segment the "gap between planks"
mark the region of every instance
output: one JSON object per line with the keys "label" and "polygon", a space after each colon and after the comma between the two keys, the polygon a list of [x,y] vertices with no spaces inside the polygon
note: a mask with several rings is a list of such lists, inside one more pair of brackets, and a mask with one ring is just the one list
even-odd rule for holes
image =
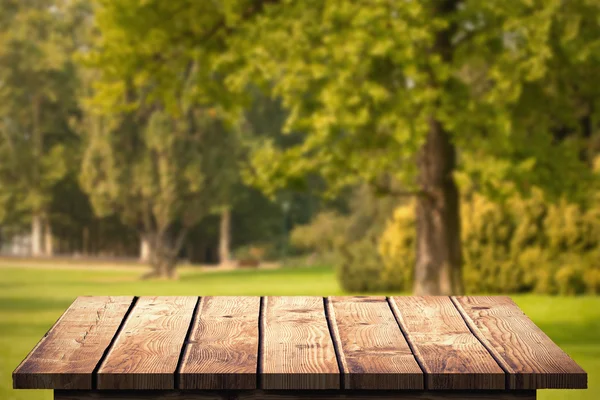
{"label": "gap between planks", "polygon": [[261,295],[259,304],[258,327],[258,346],[257,363],[256,386],[257,388],[261,388],[261,377],[263,369],[263,364],[264,344],[263,342],[265,329],[264,324],[264,317],[265,297]]}
{"label": "gap between planks", "polygon": [[390,297],[386,297],[386,302],[393,316],[400,331],[404,337],[412,353],[414,358],[422,372],[423,376],[423,386],[424,390],[428,389],[427,377],[427,373],[422,361],[416,354],[414,344],[405,330],[399,316],[393,306],[392,306]]}
{"label": "gap between planks", "polygon": [[[339,371],[340,388],[345,389],[345,372],[347,364],[339,337],[338,327],[335,317],[335,313],[329,297],[322,297],[324,315],[332,342]],[[258,346],[257,369],[257,388],[262,389],[262,378],[265,354],[264,349],[265,314],[267,296],[261,296],[258,320]],[[402,317],[390,302],[390,297],[385,297],[385,301],[391,312],[400,332],[407,342],[413,356],[422,372],[424,389],[427,390],[428,373],[424,367],[423,362],[410,336],[405,330],[401,321]],[[189,340],[194,328],[194,324],[198,317],[204,297],[198,296],[196,302],[191,321],[188,327],[181,351],[178,358],[177,367],[174,373],[175,389],[180,388],[180,375],[182,362],[189,347]],[[98,370],[105,360],[129,318],[140,297],[135,296],[111,341],[94,369],[92,376],[92,388],[97,389]],[[478,341],[483,345],[506,375],[507,384],[509,379],[506,369],[502,362],[498,360],[486,344],[472,328],[453,298],[449,297],[469,330]]]}
{"label": "gap between planks", "polygon": [[471,332],[477,339],[483,345],[490,355],[504,372],[505,374],[505,389],[511,389],[511,382],[509,369],[504,360],[497,356],[486,340],[481,336],[479,330],[473,325],[471,320],[466,314],[462,306],[458,302],[454,296],[450,296],[451,301],[464,321],[466,325]]}
{"label": "gap between planks", "polygon": [[[504,389],[523,389],[544,388],[543,384],[534,383],[532,387],[523,387],[515,386],[511,380],[518,379],[504,358],[496,350],[474,323],[472,319],[457,298],[449,296],[442,296],[450,300],[451,308],[457,312],[456,320],[461,320],[470,334],[482,347],[482,353],[487,352],[491,358],[490,362],[494,362],[501,370],[498,375],[504,375]],[[324,313],[320,320],[326,323],[325,335],[329,335],[339,375],[339,387],[345,390],[349,378],[345,372],[348,368],[348,361],[345,356],[344,345],[340,340],[339,328],[333,298],[327,297],[321,297],[322,311],[318,305],[313,311]],[[406,340],[412,356],[421,370],[425,389],[440,389],[427,386],[428,377],[434,373],[428,372],[424,365],[423,356],[411,337],[411,333],[406,330],[404,326],[406,316],[397,307],[396,301],[402,298],[385,297],[381,296],[392,314],[400,334]],[[267,322],[266,313],[268,297],[259,297],[257,336],[256,383],[257,390],[263,388],[262,380],[264,376],[265,352],[265,333]],[[132,314],[138,305],[139,296],[134,296],[109,343],[102,353],[91,374],[91,387],[96,390],[98,386],[98,373],[124,329]],[[178,355],[176,366],[173,372],[174,390],[181,389],[180,374],[183,360],[189,347],[189,341],[199,315],[204,297],[195,296],[195,304],[191,297],[188,301],[194,305],[191,319]],[[30,353],[33,353],[66,314],[65,312]],[[185,324],[182,324],[180,332],[184,332]],[[314,302],[318,300],[313,297]]]}
{"label": "gap between planks", "polygon": [[137,303],[139,296],[134,296],[132,301],[124,316],[119,325],[108,346],[104,351],[97,364],[93,370],[91,380],[92,378],[92,389],[97,390],[98,372],[101,366],[104,362],[111,349],[112,349],[117,338],[121,332],[132,311]]}
{"label": "gap between planks", "polygon": [[175,371],[174,380],[174,387],[179,389],[181,378],[181,372],[182,364],[189,347],[189,343],[195,324],[200,308],[202,302],[205,297],[201,297],[197,297],[196,302],[190,323],[181,350]]}
{"label": "gap between planks", "polygon": [[427,389],[434,390],[505,389],[506,374],[475,335],[469,329],[464,320],[448,296],[410,296],[406,297],[390,297],[388,301],[404,334],[411,345],[411,349],[415,357],[420,361],[420,365],[423,370]]}
{"label": "gap between planks", "polygon": [[323,300],[325,317],[333,344],[339,371],[340,373],[340,388],[345,390],[346,386],[345,377],[345,372],[347,369],[347,363],[345,357],[345,353],[342,351],[341,346],[339,339],[340,337],[338,329],[337,323],[335,323],[335,311],[331,305],[329,297],[323,297]]}

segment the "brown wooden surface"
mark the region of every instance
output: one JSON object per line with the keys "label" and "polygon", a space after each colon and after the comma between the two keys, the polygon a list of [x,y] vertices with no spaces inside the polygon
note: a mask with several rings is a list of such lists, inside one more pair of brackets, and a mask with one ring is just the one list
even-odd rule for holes
{"label": "brown wooden surface", "polygon": [[205,297],[201,300],[198,314],[192,328],[192,334],[185,350],[180,370],[179,389],[256,389],[257,383],[258,325],[259,319],[260,297]]}
{"label": "brown wooden surface", "polygon": [[465,390],[563,388],[584,388],[588,375],[523,314],[508,297],[359,297],[205,297],[114,297],[78,298],[12,374],[15,388],[171,390],[179,389],[198,390],[253,389],[284,390],[378,390],[421,390],[422,394],[434,390]]}
{"label": "brown wooden surface", "polygon": [[536,391],[408,391],[375,391],[363,390],[357,391],[347,390],[343,392],[323,390],[317,391],[272,391],[250,390],[241,392],[231,391],[220,392],[210,391],[206,392],[190,391],[95,391],[91,392],[81,391],[55,391],[55,400],[328,400],[349,399],[372,400],[509,400],[536,400]]}
{"label": "brown wooden surface", "polygon": [[449,297],[392,297],[389,302],[396,315],[419,362],[426,372],[426,388],[431,389],[505,389],[505,374],[487,350],[471,332]]}
{"label": "brown wooden surface", "polygon": [[92,389],[92,373],[112,339],[133,300],[133,295],[124,297],[78,297],[34,349],[13,373],[13,388]]}
{"label": "brown wooden surface", "polygon": [[174,389],[174,378],[179,358],[197,301],[197,297],[140,297],[129,315],[121,331],[97,373],[97,389]]}
{"label": "brown wooden surface", "polygon": [[423,373],[401,331],[387,302],[385,297],[331,297],[327,302],[329,318],[338,352],[338,358],[343,369],[345,389],[424,389]]}
{"label": "brown wooden surface", "polygon": [[525,315],[517,305],[508,297],[490,296],[486,297],[456,297],[452,299],[477,337],[489,350],[498,362],[509,374],[508,384],[511,389],[562,388],[587,388],[587,374]]}
{"label": "brown wooden surface", "polygon": [[332,340],[325,315],[323,297],[266,297],[263,302],[262,319],[262,351],[260,355],[262,368],[261,374],[262,388],[267,389],[340,389],[340,374]]}

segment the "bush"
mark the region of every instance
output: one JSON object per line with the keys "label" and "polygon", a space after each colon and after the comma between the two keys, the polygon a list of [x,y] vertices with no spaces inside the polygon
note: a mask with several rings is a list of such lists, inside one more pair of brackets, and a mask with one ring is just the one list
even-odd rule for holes
{"label": "bush", "polygon": [[384,263],[378,251],[378,240],[384,229],[389,216],[398,205],[398,200],[390,197],[379,197],[373,194],[367,186],[362,186],[354,189],[350,197],[348,215],[342,215],[329,211],[321,212],[307,225],[296,227],[291,234],[291,243],[297,249],[313,252],[314,259],[328,261],[335,265],[338,279],[343,289],[350,292],[381,291],[403,289],[405,284],[404,279],[398,274],[388,276]]}
{"label": "bush", "polygon": [[290,235],[290,243],[296,248],[300,250],[310,250],[322,256],[332,252],[340,246],[343,240],[348,224],[348,218],[331,211],[325,211],[317,215],[309,224],[297,226],[293,229]]}
{"label": "bush", "polygon": [[389,217],[398,206],[398,199],[390,197],[380,197],[376,195],[366,185],[356,189],[351,198],[350,205],[350,213],[343,238],[337,249],[339,256],[339,262],[336,266],[337,275],[341,286],[344,290],[352,292],[396,291],[404,289],[405,284],[401,274],[389,275],[383,259],[378,249],[379,239],[384,231]]}
{"label": "bush", "polygon": [[272,247],[267,245],[262,246],[260,245],[250,245],[248,246],[244,246],[237,248],[234,252],[234,258],[239,261],[256,261],[261,262],[269,258],[268,257],[272,252]]}
{"label": "bush", "polygon": [[382,279],[389,282],[392,287],[401,290],[410,290],[412,285],[413,271],[416,260],[414,251],[405,251],[408,249],[414,249],[416,245],[415,240],[415,221],[413,207],[406,206],[395,209],[393,217],[394,225],[394,229],[386,228],[383,232],[379,240],[378,251],[381,256],[383,266],[383,270],[381,275]]}
{"label": "bush", "polygon": [[373,292],[400,289],[393,286],[393,283],[386,281],[382,275],[383,270],[382,268],[383,262],[377,250],[377,245],[376,238],[365,238],[349,243],[340,248],[341,259],[336,269],[338,280],[343,289],[349,292]]}
{"label": "bush", "polygon": [[[563,200],[551,205],[540,190],[534,190],[529,197],[515,195],[501,202],[494,202],[479,194],[473,193],[463,197],[461,215],[465,286],[468,292],[503,293],[534,292],[548,294],[565,294],[600,293],[600,208],[585,208]],[[389,222],[379,241],[379,251],[382,258],[387,279],[395,279],[404,283],[401,287],[408,288],[415,258],[414,206],[409,204],[398,208]]]}

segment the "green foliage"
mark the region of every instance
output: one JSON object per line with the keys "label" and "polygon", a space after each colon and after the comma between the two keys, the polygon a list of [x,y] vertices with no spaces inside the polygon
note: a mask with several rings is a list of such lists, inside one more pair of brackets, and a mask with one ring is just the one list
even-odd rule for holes
{"label": "green foliage", "polygon": [[[239,111],[239,106],[224,88],[221,76],[216,71],[216,59],[223,51],[223,30],[236,23],[243,2],[236,0],[223,2],[189,1],[166,2],[159,0],[95,0],[95,19],[99,34],[93,50],[81,55],[81,59],[88,65],[102,68],[102,84],[96,87],[95,105],[109,112],[118,107],[124,110],[138,107],[140,103],[160,101],[168,113],[181,114],[181,109],[191,104],[200,104],[207,107],[216,107],[223,116],[225,111]],[[143,96],[123,102],[129,87],[143,90]]]}
{"label": "green foliage", "polygon": [[95,121],[96,130],[86,132],[87,148],[83,162],[81,183],[90,195],[92,203],[99,215],[107,215],[117,211],[125,221],[134,226],[142,225],[151,232],[156,229],[163,231],[179,220],[184,226],[191,227],[223,200],[218,190],[227,186],[228,164],[236,150],[230,146],[234,133],[227,132],[217,118],[210,111],[202,110],[189,111],[188,118],[175,119],[162,111],[153,111],[145,124],[143,120],[133,120],[131,114],[123,115],[119,118],[102,117]]}
{"label": "green foliage", "polygon": [[[496,194],[506,181],[513,181],[519,191],[540,185],[549,194],[581,195],[592,178],[578,156],[583,145],[577,137],[582,130],[581,120],[593,113],[594,89],[598,87],[593,74],[599,67],[597,36],[592,28],[600,12],[599,4],[583,0],[569,2],[551,1],[475,1],[460,2],[456,10],[443,14],[436,2],[390,2],[381,0],[365,2],[331,1],[284,1],[265,7],[262,13],[246,21],[226,40],[231,51],[223,53],[222,65],[235,66],[225,80],[231,89],[244,91],[248,84],[265,83],[290,112],[286,129],[305,133],[304,140],[291,148],[281,148],[268,142],[254,154],[255,184],[267,192],[292,184],[311,174],[318,174],[328,182],[332,191],[359,181],[370,181],[389,173],[409,189],[415,187],[415,156],[428,131],[428,118],[432,116],[450,133],[461,154],[461,167],[489,194]],[[433,50],[440,32],[449,38],[449,48],[445,54]],[[556,140],[554,133],[561,130],[571,133],[567,140]]]}
{"label": "green foliage", "polygon": [[402,289],[404,276],[400,274],[388,275],[384,266],[384,261],[379,252],[377,246],[378,241],[386,226],[387,220],[399,203],[398,198],[388,197],[379,197],[366,185],[362,185],[354,189],[349,202],[349,212],[347,228],[344,235],[344,239],[338,247],[338,261],[336,270],[338,279],[343,289],[349,291],[374,290],[381,291]]}
{"label": "green foliage", "polygon": [[[589,177],[578,157],[582,144],[577,135],[584,129],[581,121],[598,113],[592,106],[599,90],[595,73],[600,65],[597,36],[594,29],[600,10],[596,1],[580,0],[567,2],[518,0],[509,4],[503,1],[460,1],[455,9],[443,13],[437,2],[344,1],[340,0],[272,1],[228,0],[217,2],[166,2],[158,0],[97,0],[96,19],[101,32],[99,44],[103,51],[94,51],[83,57],[92,65],[105,65],[105,83],[97,88],[97,106],[112,110],[127,93],[123,78],[144,91],[143,101],[161,100],[168,112],[176,112],[182,104],[198,103],[218,108],[236,121],[241,110],[259,89],[276,98],[287,112],[285,130],[303,134],[303,139],[287,147],[266,138],[255,150],[252,160],[252,183],[272,196],[279,188],[299,185],[307,176],[319,175],[328,182],[330,191],[389,173],[410,189],[415,186],[415,156],[428,130],[428,118],[435,117],[452,136],[461,153],[461,166],[489,193],[499,189],[499,182],[513,180],[521,190],[540,185],[550,192],[579,194]],[[435,50],[441,34],[450,39],[446,53]],[[568,131],[569,140],[555,140],[554,132]],[[136,106],[137,99],[120,104],[124,108]]]}
{"label": "green foliage", "polygon": [[395,288],[404,291],[410,291],[412,287],[412,279],[415,262],[416,239],[416,227],[412,202],[411,205],[402,206],[394,210],[392,219],[393,223],[393,229],[388,221],[388,225],[382,233],[376,246],[378,253],[382,260],[383,271],[380,275],[380,280],[395,282]]}
{"label": "green foliage", "polygon": [[340,251],[341,255],[341,260],[337,266],[336,272],[338,281],[343,289],[350,292],[373,292],[391,290],[398,290],[402,288],[396,286],[390,281],[386,281],[382,276],[382,261],[381,256],[377,253],[376,237],[365,237],[341,247]]}
{"label": "green foliage", "polygon": [[403,287],[403,276],[396,274],[388,276],[383,266],[383,261],[377,249],[377,243],[389,216],[398,204],[398,200],[388,197],[378,197],[365,184],[353,189],[349,197],[349,209],[346,215],[331,211],[322,211],[308,224],[296,227],[292,233],[292,243],[299,248],[312,251],[322,259],[331,260],[336,266],[337,277],[343,289],[351,292],[396,290]]}
{"label": "green foliage", "polygon": [[[77,89],[78,81],[75,66],[71,58],[77,44],[74,35],[84,10],[75,2],[61,2],[41,0],[22,2],[3,0],[0,4],[2,22],[0,26],[0,210],[0,222],[14,222],[28,214],[47,215],[53,188],[74,165],[75,135],[69,125],[71,120],[78,116],[77,99]],[[4,221],[9,215],[14,221]]]}
{"label": "green foliage", "polygon": [[308,225],[300,225],[294,228],[290,236],[290,241],[293,246],[302,250],[312,250],[321,255],[325,255],[334,251],[340,246],[344,238],[348,223],[347,219],[334,212],[326,211],[318,214]]}
{"label": "green foliage", "polygon": [[[534,291],[539,293],[564,295],[588,293],[599,293],[600,251],[600,211],[596,202],[593,207],[586,208],[563,199],[552,204],[541,190],[534,189],[531,196],[526,197],[516,194],[500,202],[495,202],[479,193],[471,193],[463,197],[462,210],[462,234],[465,282],[467,290],[472,293],[513,293]],[[409,276],[414,262],[414,217],[410,205],[398,208],[381,238],[379,247],[388,276]]]}

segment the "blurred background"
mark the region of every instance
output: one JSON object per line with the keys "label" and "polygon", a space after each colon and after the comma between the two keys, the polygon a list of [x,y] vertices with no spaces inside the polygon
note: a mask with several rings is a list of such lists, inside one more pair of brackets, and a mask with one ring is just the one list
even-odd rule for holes
{"label": "blurred background", "polygon": [[540,391],[540,399],[597,399],[600,395],[600,3],[595,0],[424,0],[420,2],[379,0],[206,0],[0,0],[0,399],[51,400],[51,391],[12,390],[11,372],[78,295],[174,295],[507,294],[589,374],[589,389],[585,391]]}

